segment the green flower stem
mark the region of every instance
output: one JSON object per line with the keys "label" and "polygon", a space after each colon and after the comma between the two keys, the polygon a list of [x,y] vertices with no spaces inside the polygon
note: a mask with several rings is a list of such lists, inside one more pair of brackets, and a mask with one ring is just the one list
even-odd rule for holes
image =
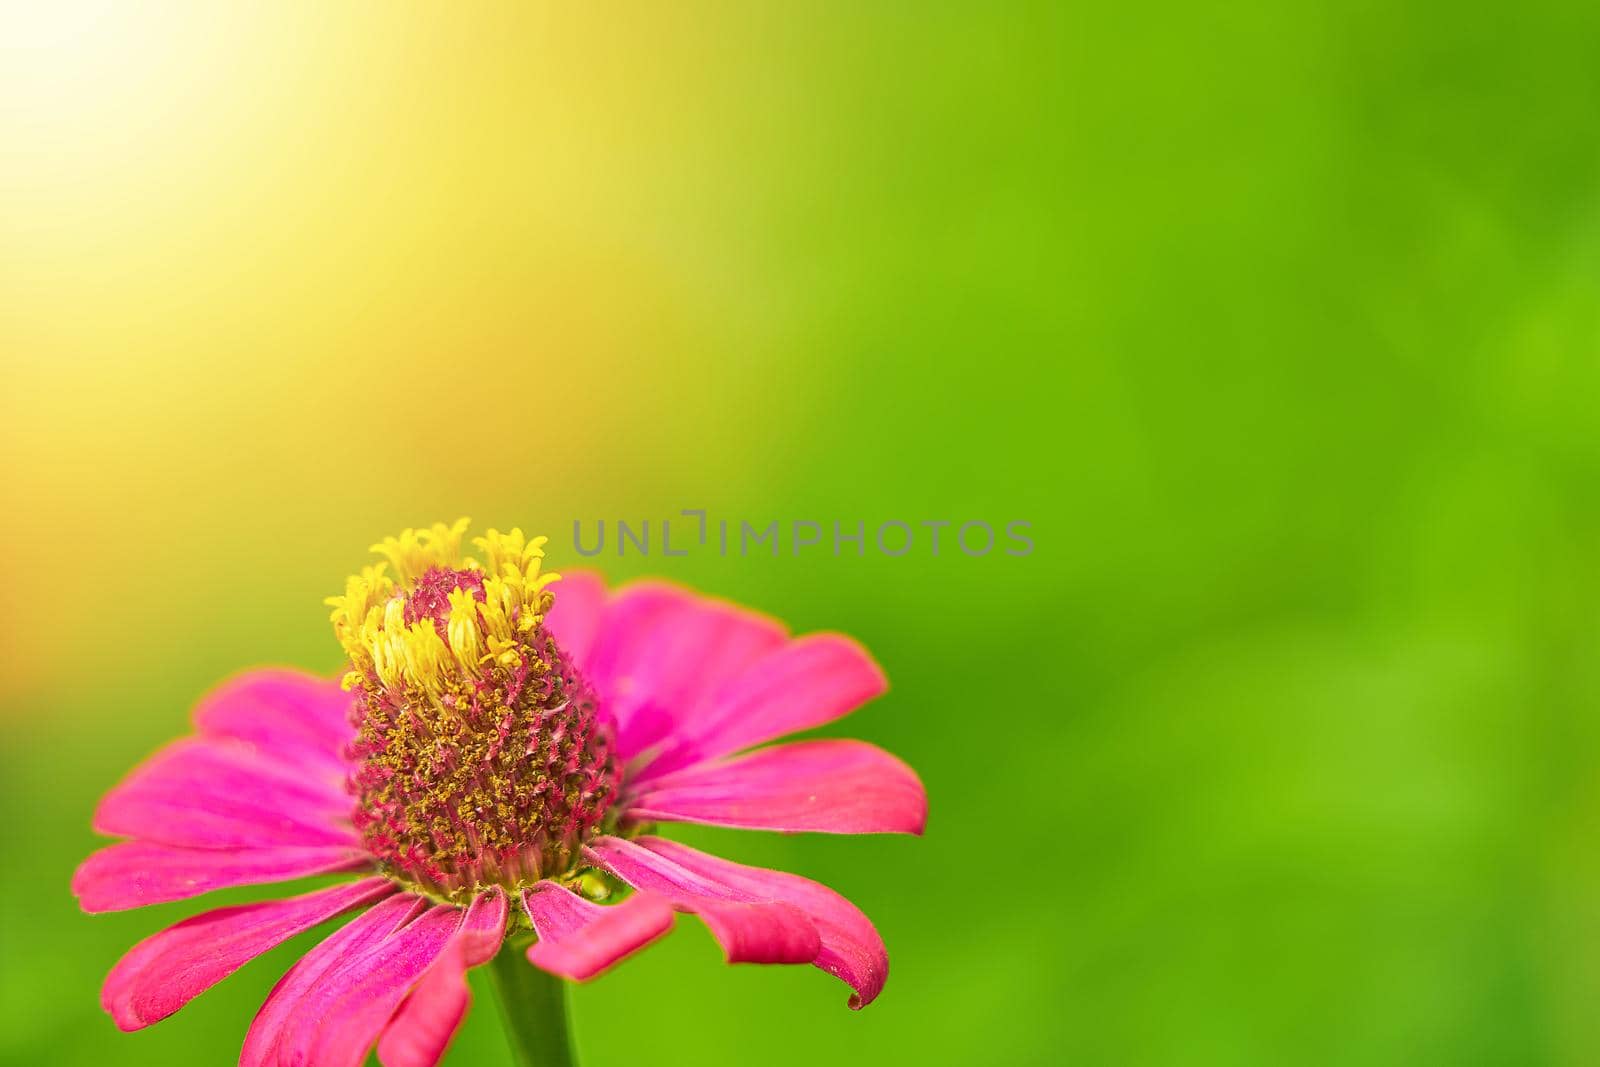
{"label": "green flower stem", "polygon": [[491,969],[509,1044],[519,1067],[576,1067],[577,1060],[568,1025],[565,981],[536,968],[528,961],[525,955],[531,936],[508,938],[492,962]]}

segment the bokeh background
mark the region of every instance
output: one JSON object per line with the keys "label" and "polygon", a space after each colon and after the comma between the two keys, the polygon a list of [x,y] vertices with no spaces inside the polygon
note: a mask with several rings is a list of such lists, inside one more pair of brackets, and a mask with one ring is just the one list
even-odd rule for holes
{"label": "bokeh background", "polygon": [[[1590,1064],[1600,1060],[1600,678],[1595,657],[1600,601],[1600,7],[1587,3],[961,4],[151,5],[9,2],[0,21],[0,835],[0,1060],[23,1065],[229,1063],[257,1004],[311,935],[266,956],[149,1032],[121,1036],[96,1005],[99,980],[125,947],[197,906],[83,917],[67,891],[97,797],[142,756],[182,730],[194,699],[221,676],[258,662],[337,668],[322,604],[380,534],[458,514],[569,538],[572,520],[659,520],[698,506],[734,520],[1032,522],[1032,556],[879,555],[601,559],[613,578],[660,572],[812,627],[858,634],[887,666],[893,692],[832,730],[885,744],[921,770],[934,802],[925,840],[684,832],[740,860],[790,868],[838,886],[875,917],[894,958],[886,995],[855,1015],[840,984],[808,968],[727,968],[698,922],[574,996],[586,1063]],[[482,988],[450,1064],[505,1063],[498,1018]]]}

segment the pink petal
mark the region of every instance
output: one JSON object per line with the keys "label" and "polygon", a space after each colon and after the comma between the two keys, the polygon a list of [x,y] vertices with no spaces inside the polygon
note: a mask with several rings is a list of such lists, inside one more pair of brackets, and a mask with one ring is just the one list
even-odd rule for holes
{"label": "pink petal", "polygon": [[438,960],[458,930],[464,917],[464,909],[438,904],[361,956],[322,980],[338,997],[321,1017],[314,1041],[299,1058],[294,1053],[306,1047],[286,1041],[279,1053],[289,1052],[289,1063],[334,1067],[359,1067],[400,1004],[417,981]]}
{"label": "pink petal", "polygon": [[584,850],[587,857],[640,891],[664,896],[676,909],[694,913],[704,921],[723,948],[728,962],[807,963],[815,960],[822,947],[817,929],[803,911],[782,900],[755,896],[704,877],[633,842],[614,837],[600,837]]}
{"label": "pink petal", "polygon": [[667,582],[647,581],[626,586],[606,606],[584,673],[604,697],[619,725],[618,754],[627,759],[659,740],[673,725],[688,720],[718,687],[765,652],[780,646],[786,632],[777,621],[728,603],[703,597]]}
{"label": "pink petal", "polygon": [[442,1057],[466,1013],[471,1000],[465,970],[488,962],[500,948],[504,934],[508,910],[505,892],[496,887],[472,901],[461,926],[441,956],[414,987],[379,1038],[377,1055],[384,1067],[433,1067]]}
{"label": "pink petal", "polygon": [[608,683],[625,677],[650,655],[650,639],[667,630],[673,620],[692,612],[696,598],[689,592],[669,583],[657,581],[640,581],[623,587],[605,604],[594,642],[581,666],[591,682]]}
{"label": "pink petal", "polygon": [[438,958],[462,921],[463,910],[447,905],[429,906],[425,900],[402,893],[392,908],[363,915],[360,927],[347,936],[326,940],[280,983],[261,1010],[247,1040],[243,1063],[286,1067],[345,1065],[357,1067],[413,983]]}
{"label": "pink petal", "polygon": [[223,908],[194,916],[148,938],[133,947],[109,973],[102,991],[102,1005],[122,1030],[136,1030],[160,1021],[255,957],[299,933],[351,909],[378,901],[395,890],[386,879],[373,878],[328,888],[289,899]]}
{"label": "pink petal", "polygon": [[870,920],[844,897],[828,887],[795,874],[739,864],[664,838],[641,838],[640,845],[702,876],[759,898],[783,900],[806,912],[818,928],[824,948],[814,963],[856,989],[849,1006],[857,1010],[877,997],[888,976],[888,956],[882,940]]}
{"label": "pink petal", "polygon": [[840,718],[887,690],[886,678],[862,645],[841,634],[817,633],[794,640],[762,657],[720,688],[710,706],[686,725],[665,751],[634,777],[637,785],[669,772]]}
{"label": "pink petal", "polygon": [[668,899],[649,893],[635,893],[618,905],[602,906],[589,901],[555,882],[545,879],[523,893],[523,905],[540,939],[527,952],[530,962],[546,971],[578,982],[592,978],[667,933],[673,924],[673,909]]}
{"label": "pink petal", "polygon": [[718,763],[709,763],[649,781],[643,792],[628,802],[627,817],[634,821],[679,821],[751,829],[853,833],[895,832],[920,834],[925,826],[927,803],[922,783],[907,765],[878,747],[855,740],[813,740],[776,746]]}
{"label": "pink petal", "polygon": [[354,697],[342,690],[339,681],[285,668],[269,668],[250,671],[224,682],[200,701],[193,716],[202,735],[231,738],[251,744],[266,754],[291,766],[310,767],[336,782],[342,779],[346,766],[344,747],[356,734],[349,718]]}
{"label": "pink petal", "polygon": [[172,743],[143,763],[102,799],[94,818],[94,829],[105,834],[138,837],[168,845],[207,848],[242,848],[271,846],[360,845],[350,821],[351,800],[340,788],[326,781],[303,776],[235,741],[190,737]]}
{"label": "pink petal", "polygon": [[84,911],[93,913],[121,910],[187,898],[226,887],[260,884],[359,868],[371,862],[362,852],[341,846],[289,847],[226,850],[180,848],[142,841],[115,844],[93,853],[77,870],[71,886]]}
{"label": "pink petal", "polygon": [[783,645],[787,632],[777,621],[725,602],[702,598],[652,643],[649,655],[625,681],[640,712],[622,716],[617,753],[627,760],[695,718],[711,702],[718,688],[764,654]]}
{"label": "pink petal", "polygon": [[869,920],[842,896],[827,887],[794,874],[741,865],[665,839],[645,836],[632,843],[609,837],[597,839],[589,850],[594,861],[611,870],[621,856],[635,869],[653,863],[687,886],[709,886],[738,899],[754,901],[779,901],[799,909],[808,917],[820,936],[821,947],[813,964],[851,985],[855,991],[848,1004],[856,1010],[875,999],[888,976],[888,959],[884,944]]}
{"label": "pink petal", "polygon": [[605,597],[605,584],[599,576],[590,572],[561,569],[561,580],[550,587],[555,599],[552,609],[545,617],[544,625],[565,653],[587,674],[586,663],[601,621]]}
{"label": "pink petal", "polygon": [[358,958],[427,909],[427,901],[407,893],[396,893],[354,919],[315,946],[278,981],[251,1023],[240,1057],[240,1067],[270,1067],[280,1062],[280,1048],[285,1036],[294,1032],[296,1022],[307,1019],[313,1028],[317,1019],[313,1009],[301,1013],[301,1007],[314,992],[323,987],[325,977],[343,966],[347,960]]}

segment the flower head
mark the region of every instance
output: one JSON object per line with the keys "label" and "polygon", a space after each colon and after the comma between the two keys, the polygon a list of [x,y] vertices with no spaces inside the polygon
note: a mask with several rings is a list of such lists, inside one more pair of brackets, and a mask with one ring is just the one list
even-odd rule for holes
{"label": "flower head", "polygon": [[596,576],[543,573],[543,539],[490,531],[463,554],[466,521],[391,538],[373,547],[382,557],[328,602],[348,664],[338,682],[284,669],[253,670],[220,687],[196,707],[196,731],[140,765],[100,803],[95,829],[128,839],[91,855],[73,883],[85,911],[109,911],[192,897],[211,890],[344,871],[361,877],[291,898],[206,911],[144,940],[111,970],[101,1001],[124,1030],[153,1024],[273,945],[333,917],[359,911],[285,974],[249,1027],[241,1064],[359,1064],[373,1047],[386,1067],[435,1064],[467,1009],[465,971],[517,946],[532,965],[570,980],[587,980],[667,932],[675,910],[699,916],[733,962],[813,963],[852,986],[851,1007],[871,1002],[887,978],[887,954],[870,921],[834,891],[796,875],[739,865],[654,835],[655,824],[681,822],[784,831],[921,833],[927,800],[913,771],[865,742],[823,739],[754,747],[840,717],[884,690],[883,674],[858,644],[836,633],[791,638],[775,620],[662,582],[640,582],[610,593]]}
{"label": "flower head", "polygon": [[617,796],[621,768],[615,753],[616,722],[543,624],[554,598],[547,587],[560,576],[541,572],[543,537],[526,542],[520,530],[474,539],[485,561],[460,556],[465,522],[388,539],[372,549],[385,556],[400,580],[389,579],[382,563],[350,579],[344,596],[329,598],[335,631],[350,660],[343,684],[356,694],[350,789],[356,801],[354,822],[367,849],[390,877],[430,896],[460,902],[495,884],[513,893],[571,868],[582,844],[601,826]]}

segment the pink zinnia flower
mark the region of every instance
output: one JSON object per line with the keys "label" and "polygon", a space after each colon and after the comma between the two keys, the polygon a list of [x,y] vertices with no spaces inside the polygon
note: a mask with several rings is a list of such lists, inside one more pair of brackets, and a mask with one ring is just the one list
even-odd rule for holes
{"label": "pink zinnia flower", "polygon": [[[535,970],[581,982],[666,933],[677,910],[703,919],[731,962],[811,963],[849,984],[853,1009],[873,1001],[888,975],[886,949],[867,917],[834,891],[797,875],[740,865],[655,835],[654,824],[675,822],[782,831],[921,833],[927,802],[917,775],[895,757],[865,742],[829,739],[753,747],[839,718],[885,690],[882,671],[854,640],[829,632],[792,638],[776,620],[663,582],[637,582],[609,594],[596,576],[540,574],[543,540],[492,531],[475,541],[483,560],[462,558],[465,519],[375,545],[388,562],[368,568],[328,603],[350,665],[341,682],[285,669],[251,670],[210,693],[195,710],[196,733],[157,752],[103,799],[93,819],[96,831],[131,839],[99,850],[78,869],[72,886],[86,912],[112,911],[187,898],[213,890],[344,871],[360,877],[295,897],[206,911],[143,940],[118,961],[105,982],[101,1003],[124,1031],[155,1024],[259,954],[322,922],[360,912],[296,963],[271,992],[245,1036],[241,1064],[359,1065],[373,1046],[385,1067],[436,1063],[468,1009],[467,969],[493,960],[504,984],[538,983]],[[558,998],[544,1039],[565,1045]]]}

